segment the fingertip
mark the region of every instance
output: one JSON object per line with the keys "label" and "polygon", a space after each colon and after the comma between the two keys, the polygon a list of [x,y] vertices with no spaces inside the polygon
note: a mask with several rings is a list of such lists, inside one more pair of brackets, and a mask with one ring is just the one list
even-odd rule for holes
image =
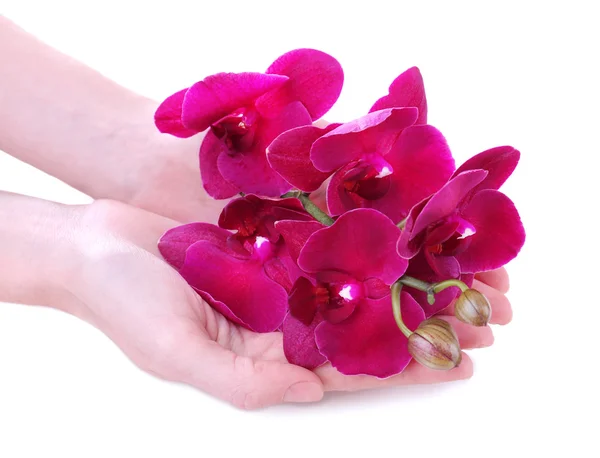
{"label": "fingertip", "polygon": [[403,377],[397,380],[402,384],[429,384],[442,383],[471,378],[473,374],[473,363],[470,357],[465,352],[461,352],[461,361],[459,365],[450,370],[433,370],[421,365],[413,360],[404,372],[402,373]]}
{"label": "fingertip", "polygon": [[286,403],[308,403],[320,401],[324,395],[324,388],[321,383],[309,382],[297,382],[288,388],[283,397],[282,401]]}
{"label": "fingertip", "polygon": [[477,327],[463,322],[452,316],[440,316],[440,318],[448,322],[454,329],[458,337],[461,348],[466,349],[482,348],[491,346],[494,342],[494,337],[492,329],[488,326]]}
{"label": "fingertip", "polygon": [[506,294],[509,290],[510,286],[510,282],[507,270],[504,267],[490,271],[477,273],[475,276],[476,279],[494,288],[502,293]]}
{"label": "fingertip", "polygon": [[510,302],[504,294],[496,289],[480,281],[475,280],[473,287],[478,290],[483,294],[484,294],[490,303],[492,310],[490,321],[491,324],[498,324],[503,325],[507,324],[512,320],[513,314]]}
{"label": "fingertip", "polygon": [[450,371],[447,372],[453,377],[449,380],[463,380],[468,379],[472,377],[474,373],[474,367],[472,359],[465,352],[461,352],[462,356],[462,359],[459,365]]}

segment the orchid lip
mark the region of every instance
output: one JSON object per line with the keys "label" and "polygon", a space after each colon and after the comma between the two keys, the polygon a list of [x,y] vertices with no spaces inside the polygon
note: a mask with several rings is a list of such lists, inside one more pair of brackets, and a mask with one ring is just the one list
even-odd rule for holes
{"label": "orchid lip", "polygon": [[392,174],[393,172],[389,167],[385,166],[382,169],[375,178],[383,178]]}
{"label": "orchid lip", "polygon": [[393,168],[380,154],[374,153],[370,153],[362,155],[361,162],[367,163],[373,167],[377,174],[374,178],[383,178],[392,174],[393,172]]}
{"label": "orchid lip", "polygon": [[457,237],[460,240],[465,239],[475,234],[476,232],[476,228],[469,222],[461,218],[460,219],[459,224],[456,230],[461,235]]}
{"label": "orchid lip", "polygon": [[357,284],[352,283],[350,284],[343,284],[337,293],[338,296],[347,301],[351,301],[356,299],[362,296],[361,287]]}
{"label": "orchid lip", "polygon": [[363,285],[358,283],[349,283],[344,282],[340,283],[331,283],[323,286],[328,293],[320,304],[319,308],[325,320],[334,323],[340,322],[352,315],[364,296]]}
{"label": "orchid lip", "polygon": [[211,125],[211,129],[217,137],[226,142],[229,148],[236,150],[241,150],[248,149],[252,144],[254,137],[254,131],[256,127],[259,116],[257,112],[254,108],[240,108],[218,120],[218,121]]}
{"label": "orchid lip", "polygon": [[258,235],[255,239],[253,246],[253,255],[258,259],[263,262],[264,262],[273,257],[275,249],[274,245],[266,238]]}

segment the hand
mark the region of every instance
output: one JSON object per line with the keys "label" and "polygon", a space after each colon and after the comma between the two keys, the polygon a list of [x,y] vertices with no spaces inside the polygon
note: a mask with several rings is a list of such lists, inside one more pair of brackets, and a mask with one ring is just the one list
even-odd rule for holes
{"label": "hand", "polygon": [[[189,384],[242,408],[252,409],[284,402],[308,402],[320,400],[325,391],[341,390],[350,391],[387,386],[442,382],[467,378],[472,375],[472,363],[466,354],[459,368],[446,372],[432,371],[413,362],[402,374],[383,380],[368,376],[344,376],[327,364],[314,372],[287,363],[283,353],[281,332],[258,334],[234,325],[206,304],[178,274],[160,258],[156,248],[156,240],[177,222],[117,202],[97,201],[86,209],[80,243],[84,257],[77,270],[78,280],[68,286],[77,300],[73,312],[98,327],[114,341],[134,363],[144,370],[165,379]],[[510,306],[503,294],[508,288],[508,279],[504,270],[482,275],[476,286],[488,295],[494,309],[494,322],[504,323],[510,320]],[[474,328],[447,316],[457,332],[463,348],[477,348],[491,345],[493,338],[490,327]]]}

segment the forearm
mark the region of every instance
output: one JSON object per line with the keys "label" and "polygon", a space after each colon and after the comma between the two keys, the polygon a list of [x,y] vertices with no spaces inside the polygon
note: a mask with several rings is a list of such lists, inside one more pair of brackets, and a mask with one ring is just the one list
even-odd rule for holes
{"label": "forearm", "polygon": [[82,207],[71,207],[42,200],[4,192],[0,192],[0,267],[0,301],[50,306],[72,312],[69,308],[74,305],[74,301],[64,287],[68,277],[77,270],[78,255],[75,231],[79,223]]}
{"label": "forearm", "polygon": [[[188,140],[187,144],[159,133],[152,122],[156,102],[135,94],[104,77],[97,72],[44,44],[4,18],[0,17],[0,149],[62,180],[94,198],[111,198],[130,202],[148,182],[148,177],[162,173],[160,168],[181,160],[181,167],[197,167],[197,139]],[[178,157],[178,153],[188,145],[189,158]]]}

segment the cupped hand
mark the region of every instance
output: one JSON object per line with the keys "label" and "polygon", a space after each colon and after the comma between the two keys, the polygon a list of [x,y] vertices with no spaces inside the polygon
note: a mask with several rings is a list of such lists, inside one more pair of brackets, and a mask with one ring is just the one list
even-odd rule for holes
{"label": "cupped hand", "polygon": [[[443,382],[467,378],[472,375],[472,363],[465,354],[460,366],[450,371],[432,371],[413,362],[402,374],[383,380],[368,376],[344,376],[329,365],[322,366],[314,372],[288,363],[284,357],[281,332],[258,334],[233,324],[205,303],[185,281],[160,256],[156,247],[157,240],[166,230],[180,223],[121,203],[110,201],[96,201],[83,212],[80,245],[83,256],[68,288],[77,299],[73,312],[96,326],[115,342],[134,363],[144,370],[164,379],[189,384],[244,409],[252,409],[285,402],[308,402],[320,400],[326,390],[359,390],[385,386]],[[505,323],[510,319],[510,305],[504,295],[508,287],[508,279],[504,269],[481,276],[476,286],[488,295],[492,304],[494,322]],[[475,348],[491,345],[493,338],[490,327],[474,328],[447,316],[457,331],[462,348]]]}

